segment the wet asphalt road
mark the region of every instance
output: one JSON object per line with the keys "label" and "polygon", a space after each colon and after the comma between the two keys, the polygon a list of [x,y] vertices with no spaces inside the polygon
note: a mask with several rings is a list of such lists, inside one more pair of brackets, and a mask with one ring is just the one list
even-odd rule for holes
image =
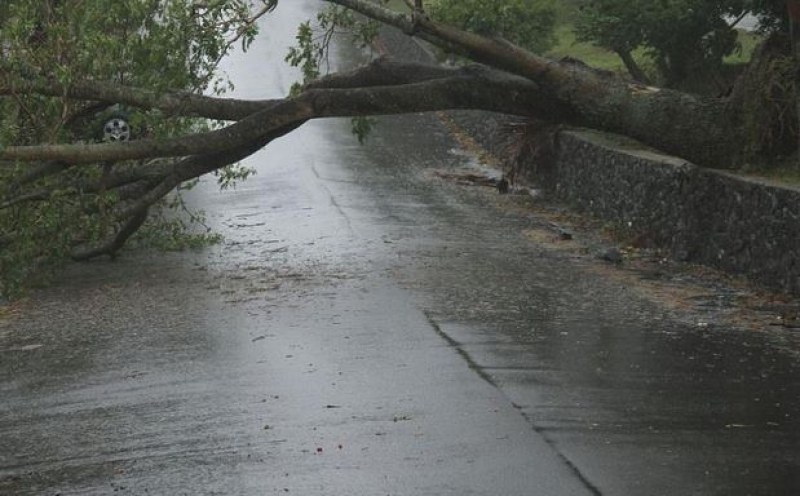
{"label": "wet asphalt road", "polygon": [[[587,266],[589,262],[535,245],[523,233],[542,222],[524,210],[530,200],[444,182],[430,171],[474,166],[433,115],[385,119],[366,146],[359,146],[343,120],[313,122],[271,145],[249,161],[260,173],[233,191],[219,192],[211,179],[189,194],[190,202],[203,205],[213,226],[227,237],[223,244],[197,253],[165,254],[130,253],[115,263],[101,261],[72,268],[54,287],[37,293],[11,318],[0,320],[0,494],[74,494],[531,495],[800,495],[800,351],[796,337],[771,330],[744,332],[712,324],[701,328]],[[316,1],[285,2],[264,25],[262,40],[246,55],[232,57],[227,66],[241,96],[268,98],[284,94],[297,75],[279,64],[296,23],[312,14]]]}

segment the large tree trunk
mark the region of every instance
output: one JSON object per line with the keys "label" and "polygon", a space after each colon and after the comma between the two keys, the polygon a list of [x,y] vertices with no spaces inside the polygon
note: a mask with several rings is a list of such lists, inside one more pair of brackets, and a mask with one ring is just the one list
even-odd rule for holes
{"label": "large tree trunk", "polygon": [[797,149],[798,141],[797,74],[797,63],[792,54],[792,42],[787,36],[776,34],[766,39],[753,54],[752,60],[745,71],[738,79],[731,93],[729,100],[730,107],[737,110],[742,138],[738,148],[743,162],[761,165],[766,161],[772,161],[780,157],[789,155]]}

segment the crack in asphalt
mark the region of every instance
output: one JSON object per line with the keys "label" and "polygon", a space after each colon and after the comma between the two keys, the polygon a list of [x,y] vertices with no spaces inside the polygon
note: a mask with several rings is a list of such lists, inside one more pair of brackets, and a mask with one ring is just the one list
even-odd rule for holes
{"label": "crack in asphalt", "polygon": [[580,469],[577,465],[568,458],[564,453],[560,451],[556,443],[546,435],[545,430],[536,425],[535,421],[523,411],[522,407],[510,399],[492,377],[486,371],[484,367],[480,366],[458,342],[445,332],[429,311],[422,311],[434,331],[454,349],[465,361],[470,369],[474,371],[478,376],[502,393],[503,395],[533,429],[565,464],[568,468],[594,496],[603,496],[602,491],[594,484],[589,479]]}

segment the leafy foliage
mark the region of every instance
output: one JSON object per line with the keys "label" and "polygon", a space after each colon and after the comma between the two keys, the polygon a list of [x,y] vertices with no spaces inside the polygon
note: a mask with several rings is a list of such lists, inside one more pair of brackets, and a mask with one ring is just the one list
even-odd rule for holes
{"label": "leafy foliage", "polygon": [[481,34],[501,36],[535,53],[544,53],[554,45],[554,29],[556,18],[555,2],[551,0],[504,0],[496,1],[474,0],[435,0],[430,3],[429,9],[433,19]]}
{"label": "leafy foliage", "polygon": [[[171,90],[223,92],[227,84],[216,75],[217,64],[236,42],[246,48],[257,33],[253,15],[260,8],[263,13],[275,6],[276,0],[233,0],[205,2],[190,0],[132,0],[112,2],[104,0],[82,0],[78,9],[74,2],[63,0],[5,0],[0,3],[0,45],[4,48],[0,65],[0,86],[9,97],[0,100],[0,146],[97,141],[100,123],[115,107],[106,102],[81,102],[66,97],[54,98],[14,90],[32,84],[54,84],[65,88],[74,82],[92,80],[146,88],[156,93]],[[135,165],[99,163],[92,167],[71,168],[68,164],[30,164],[0,167],[0,293],[10,297],[36,278],[44,277],[68,258],[75,247],[100,242],[121,229],[113,211],[127,201],[118,192],[83,190],[82,185],[96,182],[112,171]],[[205,124],[193,118],[175,118],[158,111],[128,109],[130,121],[140,137],[165,138],[194,130]],[[150,230],[176,239],[180,231],[172,220],[157,228],[160,216],[153,216]],[[219,179],[224,186],[249,175],[248,171],[233,167],[222,172]],[[31,170],[51,166],[60,171],[37,180],[30,180]],[[6,202],[11,196],[24,201]]]}
{"label": "leafy foliage", "polygon": [[665,0],[661,1],[643,0],[585,0],[580,7],[576,28],[579,41],[589,41],[621,54],[629,53],[640,47],[646,48],[667,84],[674,85],[685,79],[691,72],[712,70],[720,67],[724,58],[740,48],[732,21],[742,15],[749,12],[759,15],[763,26],[776,29],[782,26],[785,7],[782,0]]}
{"label": "leafy foliage", "polygon": [[201,248],[222,241],[222,236],[214,232],[207,226],[205,214],[201,211],[191,210],[185,205],[181,191],[190,189],[194,184],[189,184],[177,191],[170,199],[157,205],[150,214],[152,221],[145,224],[137,231],[132,240],[134,246],[157,249],[167,251],[178,251]]}
{"label": "leafy foliage", "polygon": [[[365,20],[356,16],[350,10],[335,6],[324,10],[317,15],[315,25],[308,21],[299,25],[296,37],[296,45],[290,48],[284,60],[294,67],[299,67],[303,76],[303,81],[295,83],[291,89],[292,94],[297,94],[303,89],[303,85],[320,77],[324,70],[330,69],[329,58],[329,51],[334,35],[347,35],[355,45],[361,48],[369,48],[377,36],[379,29],[379,25],[376,21]],[[375,120],[368,117],[352,117],[351,122],[351,131],[362,145],[375,125]]]}
{"label": "leafy foliage", "polygon": [[[303,84],[315,80],[326,71],[330,69],[329,58],[329,49],[335,35],[348,35],[355,44],[361,48],[369,47],[378,34],[379,24],[374,21],[364,19],[357,16],[350,10],[341,7],[333,6],[320,12],[316,17],[316,24],[309,21],[302,23],[298,28],[295,46],[289,48],[285,61],[294,67],[300,67],[304,81],[296,83],[291,92],[296,93],[301,90]],[[385,4],[386,0],[380,0]]]}

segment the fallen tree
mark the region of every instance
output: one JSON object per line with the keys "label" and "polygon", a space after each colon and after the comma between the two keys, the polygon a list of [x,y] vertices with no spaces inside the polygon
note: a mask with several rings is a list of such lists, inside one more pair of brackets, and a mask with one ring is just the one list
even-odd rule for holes
{"label": "fallen tree", "polygon": [[[0,177],[3,186],[0,202],[0,250],[31,250],[31,261],[48,255],[83,260],[103,255],[114,255],[145,222],[149,210],[182,183],[230,166],[314,118],[347,116],[352,117],[454,109],[479,109],[625,134],[656,148],[706,166],[736,168],[756,154],[788,153],[796,144],[796,120],[792,91],[783,83],[795,73],[793,63],[782,69],[775,61],[785,61],[791,44],[779,35],[771,37],[737,87],[726,97],[708,97],[648,86],[568,61],[555,61],[530,52],[502,39],[468,32],[431,20],[416,1],[412,14],[397,12],[369,0],[322,0],[405,32],[480,64],[452,68],[406,63],[383,57],[351,72],[327,75],[308,82],[292,95],[270,101],[246,101],[201,95],[199,89],[182,90],[154,89],[86,77],[61,80],[55,74],[31,79],[7,66],[0,75],[0,97],[18,98],[22,95],[70,101],[72,106],[107,108],[115,104],[157,113],[163,119],[202,118],[228,122],[221,128],[119,142],[64,142],[56,138],[42,144],[7,144],[0,151]],[[34,222],[52,205],[68,206],[69,214],[83,219],[64,230],[55,225],[64,252],[50,253],[31,245],[31,239],[24,236],[27,223]],[[276,2],[265,2],[267,12]]]}

